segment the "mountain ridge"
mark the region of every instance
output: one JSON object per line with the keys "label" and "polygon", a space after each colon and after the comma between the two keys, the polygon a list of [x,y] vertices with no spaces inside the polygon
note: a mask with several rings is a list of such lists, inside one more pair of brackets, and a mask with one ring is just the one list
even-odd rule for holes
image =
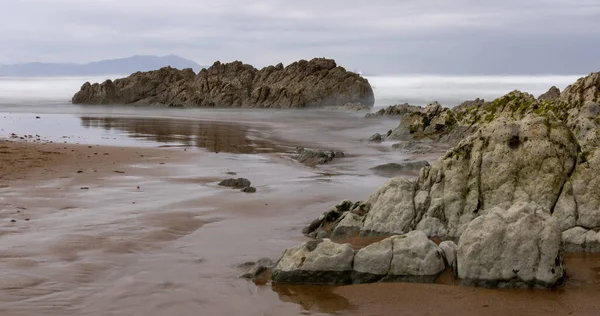
{"label": "mountain ridge", "polygon": [[123,58],[107,59],[84,64],[72,63],[52,63],[34,62],[6,65],[0,65],[0,76],[9,77],[48,77],[94,75],[121,74],[128,74],[140,71],[147,71],[156,70],[168,66],[179,69],[191,68],[196,72],[205,67],[193,61],[182,57],[171,54],[164,56],[142,55],[135,55]]}

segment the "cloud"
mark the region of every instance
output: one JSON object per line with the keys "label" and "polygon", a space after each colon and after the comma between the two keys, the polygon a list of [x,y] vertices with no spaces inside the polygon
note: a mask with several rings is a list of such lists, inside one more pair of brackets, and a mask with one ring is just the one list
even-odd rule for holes
{"label": "cloud", "polygon": [[600,33],[598,29],[600,17],[600,3],[596,0],[512,0],[498,1],[476,0],[400,0],[313,0],[295,1],[273,0],[253,1],[231,0],[209,1],[175,0],[19,0],[5,4],[0,16],[0,44],[2,48],[0,63],[35,61],[83,62],[139,54],[178,54],[208,65],[215,60],[229,61],[237,59],[260,66],[321,56],[334,58],[347,68],[382,73],[580,73],[600,70]]}

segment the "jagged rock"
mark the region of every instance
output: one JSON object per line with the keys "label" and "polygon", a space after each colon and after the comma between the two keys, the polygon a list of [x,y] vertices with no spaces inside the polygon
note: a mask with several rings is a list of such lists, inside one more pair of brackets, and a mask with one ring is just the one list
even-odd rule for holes
{"label": "jagged rock", "polygon": [[600,104],[600,72],[592,73],[585,77],[578,79],[575,83],[570,85],[561,93],[560,97],[560,101],[567,104],[582,104],[587,101],[595,102]]}
{"label": "jagged rock", "polygon": [[270,278],[271,270],[274,266],[274,264],[271,259],[267,258],[263,258],[255,262],[249,262],[239,266],[242,269],[246,272],[240,277],[244,278],[249,279],[258,284],[262,284],[267,283],[268,279]]}
{"label": "jagged rock", "polygon": [[301,148],[297,148],[297,154],[293,157],[299,162],[310,166],[314,166],[319,164],[323,164],[327,163],[331,161],[335,158],[342,158],[346,155],[341,151],[323,150],[311,149]]}
{"label": "jagged rock", "polygon": [[555,101],[559,99],[561,94],[559,89],[555,86],[552,86],[547,92],[543,94],[538,97],[538,101]]}
{"label": "jagged rock", "polygon": [[429,162],[425,161],[418,161],[407,159],[401,162],[395,163],[389,163],[370,168],[380,175],[391,177],[397,176],[407,172],[413,171],[417,171],[425,167],[430,166]]}
{"label": "jagged rock", "polygon": [[366,114],[365,118],[370,118],[386,116],[402,116],[409,113],[416,112],[422,112],[422,108],[418,106],[409,105],[407,102],[403,104],[392,105],[385,108],[381,109],[374,113],[370,113]]}
{"label": "jagged rock", "polygon": [[562,285],[566,276],[564,260],[564,252],[561,237],[561,231],[557,219],[550,215],[549,210],[533,203],[524,203],[518,202],[507,210],[500,208],[494,208],[485,215],[473,220],[459,239],[457,258],[458,277],[466,284],[490,287],[556,287]]}
{"label": "jagged rock", "polygon": [[452,270],[456,272],[457,270],[457,259],[456,261],[457,255],[458,245],[456,245],[456,243],[452,241],[444,241],[439,244],[439,248],[440,248],[444,256],[444,259],[447,267],[451,268]]}
{"label": "jagged rock", "polygon": [[575,167],[578,155],[578,144],[569,128],[563,124],[543,117],[528,117],[519,121],[500,118],[480,128],[477,133],[459,143],[430,167],[423,168],[418,179],[393,178],[375,192],[363,203],[365,212],[352,211],[345,214],[333,230],[332,238],[350,233],[358,233],[363,236],[403,234],[412,230],[422,230],[429,235],[452,239],[458,238],[473,219],[495,207],[506,209],[518,202],[536,202],[546,209],[554,211],[558,198]]}
{"label": "jagged rock", "polygon": [[426,283],[433,282],[445,269],[442,252],[438,246],[433,242],[421,231],[413,231],[405,235],[391,237],[377,243],[372,244],[358,251],[355,256],[354,261],[354,270],[353,279],[354,283],[363,283],[376,282],[380,280],[387,281],[422,282]]}
{"label": "jagged rock", "polygon": [[393,130],[388,139],[405,140],[427,138],[438,140],[441,136],[450,132],[456,126],[456,120],[454,112],[448,108],[444,108],[437,102],[433,102],[426,107],[421,111],[414,111],[402,116],[400,124],[397,128]]}
{"label": "jagged rock", "polygon": [[236,178],[230,178],[232,179],[227,179],[220,182],[218,185],[221,186],[229,187],[234,188],[245,188],[250,186],[251,182],[247,179],[243,178],[239,178],[235,179]]}
{"label": "jagged rock", "polygon": [[342,217],[342,215],[354,208],[354,206],[360,204],[360,202],[355,204],[348,200],[344,200],[339,204],[327,211],[323,213],[320,217],[316,219],[308,226],[303,229],[302,233],[308,237],[317,238],[321,238],[328,237],[331,232],[331,226]]}
{"label": "jagged rock", "polygon": [[321,239],[307,242],[295,247],[289,248],[285,251],[272,271],[272,279],[274,283],[291,284],[315,284],[319,285],[352,284],[352,268],[354,256],[354,250],[350,244],[337,244],[327,239]]}
{"label": "jagged rock", "polygon": [[196,76],[191,69],[179,70],[168,67],[155,71],[134,73],[129,77],[112,81],[108,80],[101,84],[91,84],[87,81],[74,96],[72,102],[76,104],[132,104],[151,105],[158,104],[179,107],[183,106],[204,107],[250,107],[273,108],[299,108],[315,106],[343,106],[349,103],[359,103],[370,108],[374,103],[374,95],[370,85],[366,79],[339,66],[332,59],[316,58],[309,61],[301,60],[284,67],[280,65],[266,67],[260,70],[238,61],[224,64],[217,61],[211,67],[201,70]]}
{"label": "jagged rock", "polygon": [[476,98],[478,99],[465,101],[452,109],[455,112],[461,112],[474,108],[478,108],[482,107],[486,105],[486,103],[484,99]]}

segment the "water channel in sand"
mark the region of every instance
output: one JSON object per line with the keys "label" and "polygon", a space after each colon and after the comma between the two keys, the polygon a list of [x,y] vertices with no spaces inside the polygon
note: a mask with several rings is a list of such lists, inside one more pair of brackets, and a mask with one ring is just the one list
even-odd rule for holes
{"label": "water channel in sand", "polygon": [[[51,173],[12,180],[0,188],[0,315],[285,315],[313,314],[386,315],[506,315],[538,315],[555,314],[596,315],[600,307],[600,256],[569,255],[567,262],[570,279],[563,289],[552,291],[510,291],[475,289],[453,285],[451,278],[444,284],[384,284],[338,287],[258,286],[239,278],[238,264],[264,257],[277,258],[285,248],[304,240],[301,228],[326,209],[344,199],[363,200],[387,180],[369,169],[374,166],[407,158],[403,153],[391,151],[389,143],[370,144],[360,140],[376,132],[385,132],[397,124],[397,120],[364,120],[359,114],[329,111],[187,110],[63,106],[56,108],[36,107],[21,111],[10,110],[0,114],[0,136],[35,134],[52,143],[44,146],[101,145],[88,150],[116,155],[119,150],[102,146],[121,146],[138,158],[118,163],[106,172],[78,175],[69,165],[53,169]],[[297,146],[343,150],[349,156],[315,169],[297,164],[288,157]],[[218,187],[217,181],[229,177],[228,172],[250,179],[259,192],[251,195]],[[7,220],[25,212],[32,220],[11,223]],[[122,170],[126,174],[114,174],[113,169]]]}

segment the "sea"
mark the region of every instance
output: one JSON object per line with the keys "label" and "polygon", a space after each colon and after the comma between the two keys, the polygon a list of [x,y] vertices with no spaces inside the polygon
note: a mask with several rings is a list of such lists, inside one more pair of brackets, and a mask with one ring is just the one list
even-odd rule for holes
{"label": "sea", "polygon": [[[552,86],[557,86],[561,90],[584,75],[581,75],[536,75],[502,76],[497,75],[481,76],[416,75],[392,75],[370,76],[366,77],[373,87],[376,100],[375,107],[382,107],[395,104],[407,103],[424,106],[433,101],[437,101],[448,107],[456,106],[464,101],[480,98],[490,101],[514,90],[518,90],[530,93],[537,96],[547,91]],[[21,106],[26,105],[39,106],[39,103],[67,106],[73,94],[77,92],[84,82],[101,82],[107,79],[116,79],[124,75],[116,75],[97,77],[58,77],[36,78],[22,78],[0,77],[0,104]]]}

